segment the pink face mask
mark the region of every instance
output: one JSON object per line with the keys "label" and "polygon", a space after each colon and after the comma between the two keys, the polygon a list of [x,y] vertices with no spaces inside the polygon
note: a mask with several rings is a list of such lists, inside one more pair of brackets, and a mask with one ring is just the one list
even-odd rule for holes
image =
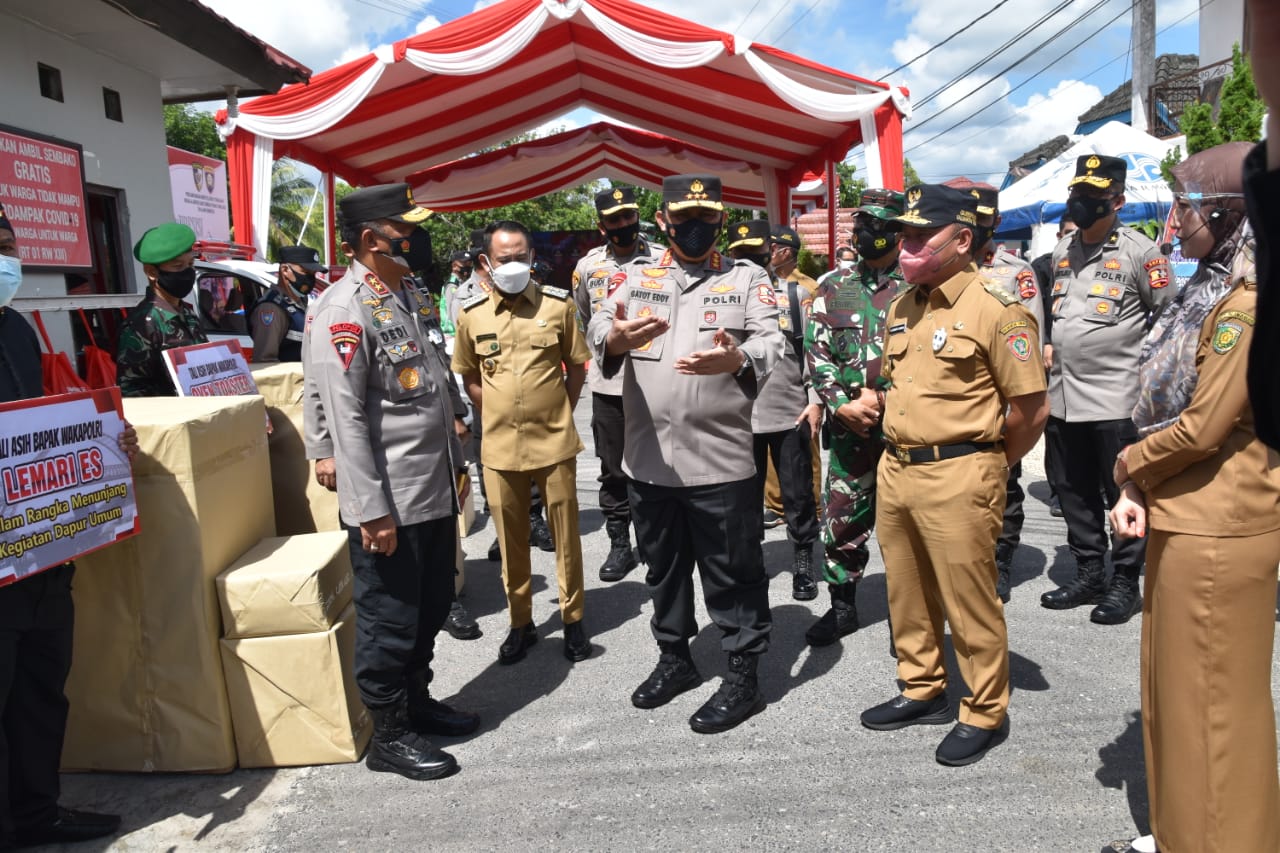
{"label": "pink face mask", "polygon": [[928,248],[928,239],[904,238],[900,244],[899,265],[904,277],[908,283],[915,284],[919,283],[928,284],[935,283],[939,272],[945,264],[940,252],[957,239],[959,234],[958,230],[951,238],[935,249]]}

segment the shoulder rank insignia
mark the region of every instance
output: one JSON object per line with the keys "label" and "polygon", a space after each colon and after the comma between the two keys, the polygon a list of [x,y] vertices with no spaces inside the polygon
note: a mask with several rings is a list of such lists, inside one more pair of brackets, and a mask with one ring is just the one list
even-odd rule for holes
{"label": "shoulder rank insignia", "polygon": [[475,307],[489,300],[489,293],[481,292],[475,294],[462,303],[462,307],[464,311],[468,311]]}
{"label": "shoulder rank insignia", "polygon": [[710,256],[708,264],[709,268],[714,271],[721,271],[723,267],[722,255],[718,251],[713,250]]}
{"label": "shoulder rank insignia", "polygon": [[665,251],[658,262],[660,266],[670,266],[672,263],[672,252],[668,247]]}
{"label": "shoulder rank insignia", "polygon": [[999,283],[987,283],[982,287],[990,294],[1006,306],[1017,304],[1019,303],[1018,298]]}
{"label": "shoulder rank insignia", "polygon": [[548,285],[540,285],[541,292],[556,299],[567,300],[570,295],[569,291],[565,289]]}
{"label": "shoulder rank insignia", "polygon": [[367,273],[364,278],[364,282],[374,294],[381,297],[385,297],[390,295],[390,289],[377,276],[372,273]]}

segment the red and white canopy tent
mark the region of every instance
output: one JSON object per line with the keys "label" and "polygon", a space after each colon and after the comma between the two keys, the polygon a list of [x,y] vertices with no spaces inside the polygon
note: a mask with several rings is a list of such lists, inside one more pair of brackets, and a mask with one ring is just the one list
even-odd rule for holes
{"label": "red and white canopy tent", "polygon": [[[680,19],[627,0],[504,0],[491,6],[312,77],[310,81],[217,113],[219,128],[228,145],[233,220],[238,238],[265,250],[272,161],[286,155],[326,172],[327,202],[331,211],[334,174],[358,186],[400,181],[432,167],[465,157],[581,106],[752,166],[771,221],[784,221],[793,191],[809,172],[834,176],[834,165],[858,142],[866,147],[869,184],[902,187],[902,121],[910,112],[907,90],[860,78],[776,49]],[[828,203],[834,207],[836,181],[828,181]],[[511,184],[495,173],[495,182]]]}

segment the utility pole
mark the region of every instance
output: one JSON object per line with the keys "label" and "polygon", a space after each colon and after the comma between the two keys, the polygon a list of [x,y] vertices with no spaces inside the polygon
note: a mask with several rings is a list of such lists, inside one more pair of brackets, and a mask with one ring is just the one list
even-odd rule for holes
{"label": "utility pole", "polygon": [[1144,132],[1148,130],[1149,92],[1155,81],[1155,0],[1137,0],[1132,9],[1132,51],[1133,60],[1131,110],[1131,126]]}

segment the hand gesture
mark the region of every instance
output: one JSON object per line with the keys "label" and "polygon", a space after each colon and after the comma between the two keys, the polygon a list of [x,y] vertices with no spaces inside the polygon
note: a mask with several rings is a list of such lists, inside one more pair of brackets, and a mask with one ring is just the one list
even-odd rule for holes
{"label": "hand gesture", "polygon": [[1131,482],[1125,485],[1110,513],[1110,520],[1113,530],[1118,537],[1131,539],[1144,537],[1146,532],[1147,510],[1144,497],[1135,484]]}
{"label": "hand gesture", "polygon": [[688,375],[709,375],[727,373],[735,373],[743,367],[745,357],[739,349],[733,336],[720,327],[713,335],[713,349],[698,351],[677,359],[674,364],[675,369],[680,373]]}
{"label": "hand gesture", "polygon": [[627,318],[625,305],[617,304],[612,326],[606,338],[606,352],[611,355],[619,355],[642,346],[669,330],[669,321],[654,315],[632,319]]}

